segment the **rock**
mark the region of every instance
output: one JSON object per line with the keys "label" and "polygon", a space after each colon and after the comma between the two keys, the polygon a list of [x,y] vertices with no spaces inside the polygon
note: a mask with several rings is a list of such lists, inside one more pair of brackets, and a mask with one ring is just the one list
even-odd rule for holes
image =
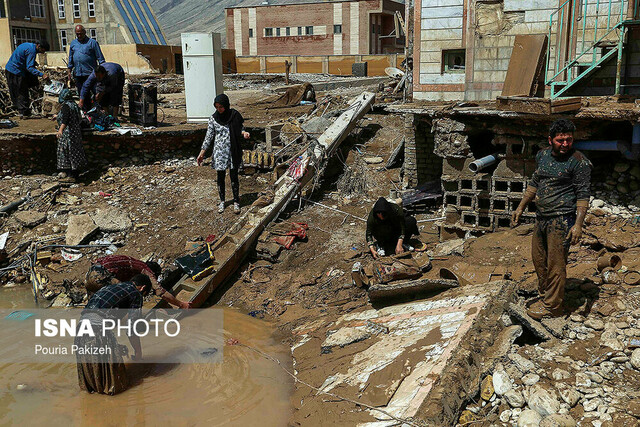
{"label": "rock", "polygon": [[558,368],[556,368],[552,373],[552,378],[556,381],[560,381],[571,377],[571,374],[565,370]]}
{"label": "rock", "polygon": [[69,216],[68,226],[66,232],[66,245],[79,245],[89,240],[98,230],[98,228],[90,216],[86,214]]}
{"label": "rock", "polygon": [[513,408],[521,408],[525,405],[525,401],[524,397],[521,392],[517,390],[512,389],[503,394],[503,396],[509,405]]}
{"label": "rock", "polygon": [[[621,193],[624,194],[628,194],[629,192],[629,187],[624,183],[618,183],[616,187],[616,190]],[[616,208],[615,206],[614,209],[614,213],[619,214],[621,209],[617,208],[618,212],[615,212]]]}
{"label": "rock", "polygon": [[602,340],[601,338],[600,342],[600,346],[608,347],[615,351],[622,351],[624,348],[624,344],[620,341],[616,339],[608,339]]}
{"label": "rock", "polygon": [[622,173],[625,172],[630,169],[630,164],[625,162],[619,162],[614,165],[614,171],[618,173]]}
{"label": "rock", "polygon": [[570,406],[570,407],[574,407],[577,403],[580,400],[581,396],[579,392],[573,388],[567,387],[568,388],[563,388],[559,390],[560,396],[564,402]]}
{"label": "rock", "polygon": [[598,407],[602,403],[601,399],[597,398],[594,398],[594,399],[586,401],[583,403],[583,407],[585,412],[589,412],[596,411]]}
{"label": "rock", "polygon": [[532,371],[535,367],[534,363],[528,359],[516,353],[514,353],[509,355],[509,357],[512,361],[522,373],[526,373]]}
{"label": "rock", "polygon": [[588,318],[584,323],[584,325],[592,329],[597,330],[603,330],[604,328],[604,323],[602,320],[598,319]]}
{"label": "rock", "polygon": [[63,293],[57,296],[50,307],[57,308],[62,308],[66,307],[73,302],[72,301],[71,299],[66,293]]}
{"label": "rock", "polygon": [[362,341],[370,337],[370,333],[366,329],[358,327],[344,327],[329,335],[322,344],[322,348],[330,348],[336,346],[342,347],[352,343]]}
{"label": "rock", "polygon": [[588,372],[586,373],[591,380],[593,382],[599,384],[603,382],[603,377],[597,373],[593,372]]}
{"label": "rock", "polygon": [[591,202],[591,206],[594,208],[602,208],[605,204],[605,202],[603,200],[599,199],[595,199]]}
{"label": "rock", "polygon": [[640,179],[640,165],[635,164],[629,171],[629,174],[637,179]]}
{"label": "rock", "polygon": [[578,372],[576,375],[575,382],[577,387],[590,387],[592,383],[590,378],[586,374],[582,372]]}
{"label": "rock", "polygon": [[636,398],[629,401],[626,408],[629,414],[634,416],[640,418],[640,398]]}
{"label": "rock", "polygon": [[548,415],[553,414],[558,412],[560,408],[560,404],[557,395],[554,390],[548,389],[538,384],[532,386],[527,399],[527,403],[530,408],[537,412],[540,416],[545,417]]}
{"label": "rock", "polygon": [[439,257],[452,255],[453,254],[463,255],[464,249],[464,239],[452,239],[439,244],[434,248],[433,252],[433,256]]}
{"label": "rock", "polygon": [[378,164],[383,162],[385,160],[381,157],[375,156],[371,157],[365,157],[364,159],[365,163],[370,164]]}
{"label": "rock", "polygon": [[567,414],[551,414],[543,419],[540,424],[540,427],[574,427],[577,425],[575,420],[571,416]]}
{"label": "rock", "polygon": [[490,374],[483,379],[483,380],[481,384],[481,398],[486,401],[488,401],[494,394],[493,382],[493,378]]}
{"label": "rock", "polygon": [[537,412],[529,409],[523,411],[518,418],[517,427],[539,427],[542,418]]}
{"label": "rock", "polygon": [[100,209],[90,216],[102,232],[119,232],[127,230],[133,226],[132,222],[127,213],[112,207],[104,209]]}
{"label": "rock", "polygon": [[525,375],[522,379],[523,384],[530,386],[534,385],[538,382],[540,378],[537,374],[530,373]]}
{"label": "rock", "polygon": [[495,395],[501,396],[508,391],[512,389],[511,381],[507,373],[502,369],[496,369],[493,374],[492,382],[494,389]]}
{"label": "rock", "polygon": [[640,184],[638,181],[634,180],[633,180],[628,183],[630,191],[637,191],[639,188],[640,190]]}
{"label": "rock", "polygon": [[632,353],[630,359],[630,361],[633,366],[636,370],[640,370],[640,348],[636,348]]}
{"label": "rock", "polygon": [[16,220],[24,227],[31,228],[36,226],[46,221],[47,217],[46,213],[39,212],[35,211],[19,211],[13,215]]}
{"label": "rock", "polygon": [[505,423],[507,423],[511,417],[512,413],[512,411],[510,410],[504,410],[500,415],[500,420]]}

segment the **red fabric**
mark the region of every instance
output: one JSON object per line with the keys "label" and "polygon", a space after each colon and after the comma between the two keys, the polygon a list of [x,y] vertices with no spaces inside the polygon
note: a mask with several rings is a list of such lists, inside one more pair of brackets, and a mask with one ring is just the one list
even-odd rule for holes
{"label": "red fabric", "polygon": [[139,274],[144,274],[150,277],[153,283],[157,280],[152,270],[143,262],[132,257],[121,255],[110,255],[96,260],[96,264],[101,265],[115,277],[121,281],[128,281],[136,275]]}
{"label": "red fabric", "polygon": [[296,237],[301,240],[306,238],[307,234],[306,231],[310,227],[305,223],[301,223],[291,222],[288,231],[284,232],[281,236],[274,238],[275,242],[280,244],[286,249],[290,249]]}

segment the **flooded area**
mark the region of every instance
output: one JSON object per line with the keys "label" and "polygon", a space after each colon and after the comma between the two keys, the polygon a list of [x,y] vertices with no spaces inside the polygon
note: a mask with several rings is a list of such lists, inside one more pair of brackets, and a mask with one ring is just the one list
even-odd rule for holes
{"label": "flooded area", "polygon": [[[275,363],[242,345],[225,345],[223,363],[197,364],[128,364],[127,369],[132,384],[128,390],[116,396],[90,394],[79,390],[75,363],[29,363],[0,365],[0,425],[15,425],[28,423],[34,425],[68,424],[93,426],[130,425],[171,425],[184,426],[207,425],[256,425],[272,426],[286,425],[291,414],[289,398],[293,387],[292,379]],[[289,349],[275,341],[273,327],[269,323],[253,318],[234,309],[222,308],[224,315],[224,340],[237,339],[240,343],[259,350],[282,361],[285,366],[291,366]],[[3,289],[0,293],[0,308],[27,308],[35,306],[29,289]]]}

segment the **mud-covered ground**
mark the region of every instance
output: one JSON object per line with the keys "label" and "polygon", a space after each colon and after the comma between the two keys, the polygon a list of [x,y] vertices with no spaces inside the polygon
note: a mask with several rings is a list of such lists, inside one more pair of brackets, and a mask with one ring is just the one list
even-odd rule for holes
{"label": "mud-covered ground", "polygon": [[[541,412],[566,414],[581,425],[637,425],[640,417],[640,354],[633,352],[633,338],[640,338],[640,300],[634,286],[624,284],[625,270],[640,270],[637,248],[638,226],[595,207],[587,219],[584,246],[573,246],[569,258],[567,296],[568,314],[551,327],[558,335],[543,343],[526,328],[493,373],[491,394],[467,406],[473,425],[532,425],[519,420],[542,420]],[[346,140],[339,155],[331,163],[319,188],[309,197],[326,208],[306,201],[293,203],[278,221],[305,222],[309,227],[307,239],[296,242],[290,250],[283,250],[276,262],[257,261],[252,255],[208,303],[239,307],[248,314],[276,321],[287,344],[293,344],[300,329],[312,325],[321,334],[338,315],[371,307],[366,291],[351,284],[351,267],[356,260],[367,265],[371,260],[364,245],[365,219],[374,201],[400,186],[400,169],[382,168],[403,130],[403,117],[370,112],[354,134]],[[21,241],[46,238],[64,238],[70,216],[106,210],[128,216],[132,223],[120,232],[98,232],[89,241],[113,243],[119,254],[159,260],[166,268],[175,258],[188,252],[186,242],[223,234],[237,218],[230,208],[218,215],[215,173],[209,166],[196,167],[194,152],[191,158],[170,158],[143,166],[113,165],[106,169],[92,170],[76,184],[60,187],[52,200],[46,196],[47,186],[58,182],[55,177],[41,175],[10,177],[0,180],[0,206],[29,194],[34,198],[23,205],[18,212],[33,211],[45,215],[41,223],[24,225],[15,213],[0,217],[1,233],[8,232],[7,250],[12,251]],[[519,299],[535,297],[537,284],[530,257],[531,231],[530,225],[461,241],[461,255],[438,246],[438,228],[430,222],[421,222],[421,239],[433,251],[431,275],[462,261],[472,268],[495,268],[508,274],[517,284]],[[291,425],[349,425],[372,420],[371,414],[350,402],[321,395],[299,383],[290,403],[294,409]],[[229,92],[233,103],[242,111],[250,126],[259,127],[278,118],[298,117],[310,111],[308,105],[275,110],[253,104],[266,93],[261,89],[242,89]],[[350,355],[367,347],[363,342],[335,349],[331,354],[305,353],[303,362],[296,366],[298,377],[318,388],[332,367],[350,363]],[[65,292],[61,285],[64,279],[79,284],[92,261],[106,251],[86,249],[78,261],[51,262],[37,271],[55,292]],[[243,211],[257,196],[273,180],[269,172],[240,176]],[[594,268],[601,248],[617,252],[622,257],[623,269],[606,284]],[[30,287],[26,270],[17,268],[0,280],[0,285],[7,287]],[[181,94],[162,95],[177,108],[167,108],[166,117],[178,125],[185,117],[180,105]],[[339,179],[355,170],[365,181],[351,187],[365,189],[359,193],[347,194]],[[382,156],[383,163],[367,164],[364,158]],[[334,98],[347,97],[360,89],[331,94]],[[438,216],[435,210],[417,216],[421,220]],[[363,397],[355,390],[345,397],[357,400]],[[505,314],[502,319],[507,325],[515,321]]]}

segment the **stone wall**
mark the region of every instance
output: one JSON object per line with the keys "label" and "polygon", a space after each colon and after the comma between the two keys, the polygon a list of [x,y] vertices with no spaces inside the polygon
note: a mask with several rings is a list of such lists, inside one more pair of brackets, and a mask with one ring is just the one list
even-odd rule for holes
{"label": "stone wall", "polygon": [[[148,164],[163,158],[181,156],[189,157],[197,155],[206,131],[205,129],[184,131],[147,131],[141,136],[122,136],[111,132],[86,135],[83,142],[85,151],[89,160],[89,168],[100,168],[107,165]],[[5,175],[42,174],[51,174],[56,172],[56,148],[57,144],[55,134],[37,135],[17,135],[11,139],[0,140],[0,174]]]}

